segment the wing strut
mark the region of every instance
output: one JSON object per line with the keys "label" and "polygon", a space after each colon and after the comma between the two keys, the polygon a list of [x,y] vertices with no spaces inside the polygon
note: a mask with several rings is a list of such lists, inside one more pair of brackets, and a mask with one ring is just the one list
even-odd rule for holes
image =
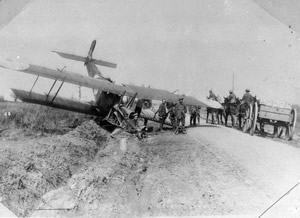
{"label": "wing strut", "polygon": [[55,94],[51,102],[52,104],[55,99],[57,95],[62,87],[62,86],[64,83],[64,81],[63,81],[60,86],[56,93]]}
{"label": "wing strut", "polygon": [[47,95],[47,98],[49,96],[53,88],[57,81],[58,80],[55,80]]}
{"label": "wing strut", "polygon": [[[52,104],[53,102],[54,101],[56,97],[63,85],[65,81],[66,75],[64,79],[63,79],[61,84],[54,96],[51,102]],[[56,69],[60,72],[64,72],[63,71],[66,67],[65,65],[62,69],[58,69],[58,68]],[[48,95],[49,95],[51,91],[57,80],[56,79],[50,90]]]}
{"label": "wing strut", "polygon": [[39,78],[39,77],[38,75],[31,89],[29,94],[31,94],[32,91],[36,83]]}

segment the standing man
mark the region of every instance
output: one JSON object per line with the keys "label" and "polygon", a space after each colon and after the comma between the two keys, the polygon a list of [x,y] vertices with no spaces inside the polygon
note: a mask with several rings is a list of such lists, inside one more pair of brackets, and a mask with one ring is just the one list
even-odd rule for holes
{"label": "standing man", "polygon": [[196,106],[190,106],[190,126],[194,125],[195,127],[196,125],[196,117],[197,115]]}
{"label": "standing man", "polygon": [[228,109],[227,109],[229,113],[227,113],[226,114],[225,121],[225,125],[227,125],[227,122],[228,114],[231,116],[232,127],[234,127],[236,123],[236,97],[235,92],[234,94],[232,90],[229,90],[229,94],[230,93],[228,97]]}
{"label": "standing man", "polygon": [[155,113],[153,118],[155,118],[155,117],[158,112],[158,116],[160,121],[160,131],[164,130],[163,129],[163,126],[164,122],[167,117],[167,112],[166,101],[167,100],[163,99],[161,104],[160,104],[158,109]]}
{"label": "standing man", "polygon": [[171,122],[173,131],[177,130],[176,129],[176,115],[175,108],[176,104],[174,103],[170,103],[171,105],[171,107],[168,112],[170,121]]}
{"label": "standing man", "polygon": [[183,103],[183,97],[180,97],[179,100],[180,101],[176,104],[175,109],[177,123],[177,127],[175,131],[175,134],[178,134],[179,133],[180,123],[182,124],[183,133],[185,134],[186,133],[185,126],[185,113],[187,112],[187,108],[186,107]]}
{"label": "standing man", "polygon": [[139,114],[138,115],[139,118],[140,116],[140,115],[143,105],[143,100],[142,99],[138,99],[136,103],[135,109],[135,113]]}

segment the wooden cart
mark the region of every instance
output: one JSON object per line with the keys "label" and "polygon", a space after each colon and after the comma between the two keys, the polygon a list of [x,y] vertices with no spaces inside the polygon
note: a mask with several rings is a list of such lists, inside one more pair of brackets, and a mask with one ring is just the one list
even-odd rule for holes
{"label": "wooden cart", "polygon": [[290,105],[282,103],[268,102],[263,102],[259,103],[255,102],[251,108],[251,111],[249,111],[249,117],[247,127],[250,128],[250,134],[252,135],[256,132],[254,131],[258,131],[262,134],[264,134],[264,125],[270,125],[274,127],[273,133],[275,137],[280,137],[285,130],[285,136],[287,140],[292,140],[295,129],[297,117],[297,110]]}

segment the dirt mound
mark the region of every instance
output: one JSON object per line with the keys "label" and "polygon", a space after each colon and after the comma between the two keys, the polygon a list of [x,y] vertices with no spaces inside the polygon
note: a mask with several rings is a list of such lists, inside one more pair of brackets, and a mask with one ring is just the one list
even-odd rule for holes
{"label": "dirt mound", "polygon": [[72,217],[76,215],[76,217],[97,217],[101,214],[107,217],[133,217],[136,213],[136,204],[143,185],[143,178],[146,174],[147,168],[152,156],[147,149],[141,149],[143,142],[131,135],[124,133],[117,138],[111,139],[108,143],[106,148],[98,152],[98,153],[88,167],[82,168],[77,174],[72,176],[66,185],[58,190],[51,191],[43,197],[43,202],[38,206],[39,210],[32,214],[33,217],[47,216],[50,217]]}
{"label": "dirt mound", "polygon": [[43,195],[51,190],[55,189],[67,183],[68,179],[82,167],[95,158],[95,156],[100,149],[105,147],[107,141],[108,133],[97,125],[94,121],[89,121],[84,123],[72,131],[62,136],[47,137],[39,139],[34,139],[26,141],[15,141],[10,146],[8,141],[1,142],[1,147],[7,147],[1,151],[0,172],[0,189],[4,204],[19,216],[25,216],[31,213],[38,203]]}

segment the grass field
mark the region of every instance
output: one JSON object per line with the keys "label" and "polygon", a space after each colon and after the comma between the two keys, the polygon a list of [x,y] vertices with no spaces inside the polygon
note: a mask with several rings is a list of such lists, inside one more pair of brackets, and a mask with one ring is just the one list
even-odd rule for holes
{"label": "grass field", "polygon": [[52,108],[44,106],[19,102],[0,102],[0,130],[9,128],[22,129],[29,132],[56,133],[65,133],[65,129],[73,128],[80,124],[84,121],[88,119],[93,119],[94,117],[82,114],[59,109]]}

